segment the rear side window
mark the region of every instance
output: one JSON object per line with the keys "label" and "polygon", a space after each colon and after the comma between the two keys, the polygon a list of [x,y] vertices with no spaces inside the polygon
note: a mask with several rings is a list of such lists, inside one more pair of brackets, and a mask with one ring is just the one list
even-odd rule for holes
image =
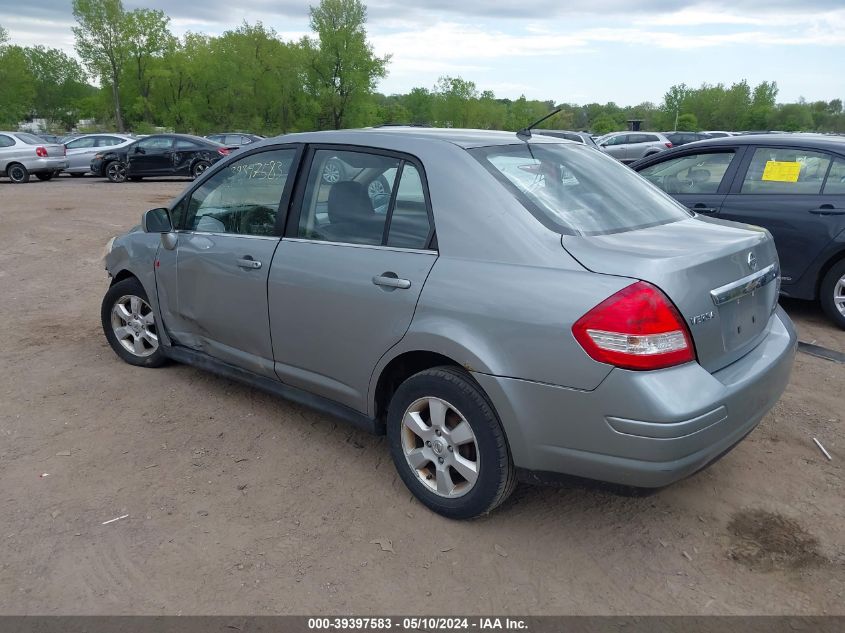
{"label": "rear side window", "polygon": [[13,146],[15,143],[13,139],[11,137],[3,135],[0,135],[0,148]]}
{"label": "rear side window", "polygon": [[741,189],[741,194],[820,194],[830,162],[830,157],[826,154],[795,148],[757,148],[748,167]]}
{"label": "rear side window", "polygon": [[387,245],[406,248],[419,249],[426,248],[430,232],[430,225],[424,187],[418,169],[412,164],[405,162],[402,168],[393,208],[390,214]]}
{"label": "rear side window", "polygon": [[833,163],[828,174],[823,191],[824,194],[836,194],[840,195],[845,194],[845,160],[841,159],[836,159]]}
{"label": "rear side window", "polygon": [[642,169],[639,174],[669,194],[709,194],[716,193],[723,178],[735,155],[733,151],[725,152],[688,155],[661,162]]}
{"label": "rear side window", "polygon": [[687,219],[692,215],[683,207],[661,191],[644,183],[635,172],[608,156],[581,145],[567,144],[552,144],[532,145],[524,143],[517,145],[498,146],[470,149],[470,153],[530,212],[547,227],[559,233],[577,235],[597,235],[622,232]]}
{"label": "rear side window", "polygon": [[114,146],[120,144],[124,142],[122,138],[114,137],[107,136],[105,137],[97,137],[97,147],[105,147]]}
{"label": "rear side window", "polygon": [[206,149],[201,145],[192,141],[184,139],[177,139],[175,145],[175,151],[196,151]]}

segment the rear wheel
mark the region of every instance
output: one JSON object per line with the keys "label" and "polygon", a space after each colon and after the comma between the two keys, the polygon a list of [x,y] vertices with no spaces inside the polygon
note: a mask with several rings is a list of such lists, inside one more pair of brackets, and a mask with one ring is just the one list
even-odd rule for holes
{"label": "rear wheel", "polygon": [[27,183],[30,178],[30,173],[22,164],[14,163],[7,167],[7,175],[12,183],[18,184]]}
{"label": "rear wheel", "polygon": [[159,367],[167,361],[160,346],[156,320],[144,288],[136,278],[130,277],[112,285],[106,293],[101,306],[101,320],[105,335],[111,347],[120,358],[132,365],[144,367]]}
{"label": "rear wheel", "polygon": [[48,181],[52,179],[56,174],[56,172],[38,172],[40,173],[36,173],[36,176],[39,180],[44,181]]}
{"label": "rear wheel", "polygon": [[834,265],[827,273],[823,279],[820,289],[820,302],[823,309],[827,316],[840,328],[845,329],[845,259]]}
{"label": "rear wheel", "polygon": [[127,177],[125,164],[116,160],[111,162],[106,166],[105,171],[106,176],[110,182],[117,183],[124,183]]}
{"label": "rear wheel", "polygon": [[504,433],[494,409],[481,389],[465,371],[446,366],[424,371],[414,375],[401,384],[391,399],[388,412],[387,429],[391,453],[395,466],[406,485],[419,500],[433,511],[450,518],[469,519],[491,511],[509,496],[516,484],[515,472]]}

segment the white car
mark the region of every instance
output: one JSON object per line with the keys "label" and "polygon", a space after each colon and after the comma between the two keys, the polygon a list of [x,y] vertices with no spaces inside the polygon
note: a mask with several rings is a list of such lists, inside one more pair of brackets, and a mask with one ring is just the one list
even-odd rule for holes
{"label": "white car", "polygon": [[33,134],[20,132],[0,132],[0,175],[5,175],[14,183],[27,183],[32,173],[40,180],[49,180],[68,165],[64,145],[48,143]]}
{"label": "white car", "polygon": [[132,142],[136,139],[128,135],[115,133],[91,134],[76,137],[66,143],[68,166],[65,170],[76,178],[91,172],[91,162],[96,154],[105,151],[104,148],[118,149]]}

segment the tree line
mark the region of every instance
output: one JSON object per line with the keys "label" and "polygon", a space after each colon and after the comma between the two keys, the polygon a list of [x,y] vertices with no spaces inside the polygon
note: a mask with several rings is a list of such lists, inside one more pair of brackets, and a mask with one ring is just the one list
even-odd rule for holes
{"label": "tree line", "polygon": [[615,103],[577,105],[558,100],[503,99],[462,77],[442,76],[433,87],[416,87],[406,94],[382,95],[375,88],[388,71],[391,57],[376,56],[366,34],[367,9],[361,0],[324,0],[309,9],[311,34],[296,41],[285,41],[261,22],[245,23],[216,37],[194,32],[177,38],[170,30],[170,19],[163,11],[147,9],[126,10],[120,0],[73,0],[75,48],[81,62],[56,48],[11,46],[6,30],[0,25],[0,127],[13,127],[25,120],[44,117],[56,131],[71,129],[80,118],[97,121],[95,127],[148,133],[158,128],[200,134],[237,129],[267,135],[299,131],[387,124],[407,124],[516,130],[560,106],[561,112],[540,127],[587,130],[598,134],[625,128],[630,119],[640,119],[644,130],[765,130],[845,132],[845,115],[841,99],[813,102],[777,103],[778,84],[766,81],[752,87],[745,80],[731,85],[672,86],[660,102],[621,107]]}

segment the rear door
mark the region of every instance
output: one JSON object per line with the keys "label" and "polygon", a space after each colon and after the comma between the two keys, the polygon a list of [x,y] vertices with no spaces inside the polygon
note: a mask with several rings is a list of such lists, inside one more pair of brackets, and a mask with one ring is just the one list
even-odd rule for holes
{"label": "rear door", "polygon": [[[722,205],[720,217],[765,227],[772,233],[779,255],[784,285],[797,282],[826,245],[845,228],[845,193],[842,182],[836,182],[842,167],[842,160],[824,152],[792,147],[757,147],[749,148],[740,171]],[[833,173],[828,186],[825,181],[829,171]]]}
{"label": "rear door", "polygon": [[170,334],[179,344],[203,352],[223,361],[269,377],[274,377],[267,300],[267,280],[273,255],[278,245],[297,162],[298,146],[286,145],[250,153],[229,164],[201,183],[171,213],[178,229],[176,249],[170,250],[160,249],[157,283],[164,322]]}
{"label": "rear door", "polygon": [[[370,378],[380,357],[403,337],[411,322],[420,292],[437,255],[432,246],[433,226],[424,172],[420,163],[413,157],[371,149],[314,147],[309,153],[307,178],[300,178],[293,215],[275,256],[268,281],[269,307],[276,372],[282,381],[336,401],[363,412]],[[349,167],[344,178],[330,182],[322,177],[327,162],[340,161]],[[368,194],[369,185],[376,180],[385,185],[387,194]]]}
{"label": "rear door", "polygon": [[693,151],[688,150],[680,155],[676,154],[638,170],[641,175],[696,213],[704,215],[718,215],[740,162],[740,148],[732,147],[721,148]]}

